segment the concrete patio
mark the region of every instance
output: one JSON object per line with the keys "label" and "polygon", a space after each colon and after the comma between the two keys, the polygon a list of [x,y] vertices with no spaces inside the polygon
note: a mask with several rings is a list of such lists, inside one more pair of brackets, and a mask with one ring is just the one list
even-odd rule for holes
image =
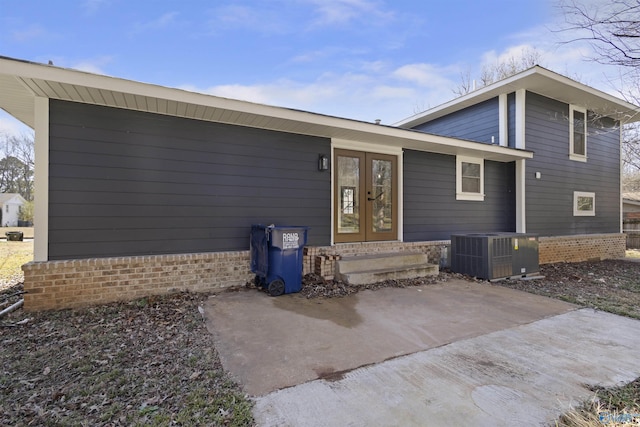
{"label": "concrete patio", "polygon": [[336,299],[308,300],[296,294],[272,298],[256,290],[220,294],[210,298],[205,308],[206,325],[214,335],[223,365],[256,401],[254,415],[260,426],[383,425],[546,425],[571,406],[591,396],[586,384],[614,385],[640,377],[640,355],[635,347],[640,340],[640,321],[577,307],[570,304],[485,283],[451,281],[443,284],[399,289],[387,288]]}

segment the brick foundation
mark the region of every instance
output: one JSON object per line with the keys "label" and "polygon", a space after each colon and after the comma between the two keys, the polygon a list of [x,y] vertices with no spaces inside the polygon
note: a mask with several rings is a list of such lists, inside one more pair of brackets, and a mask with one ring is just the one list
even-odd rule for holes
{"label": "brick foundation", "polygon": [[543,264],[561,262],[578,262],[590,260],[614,259],[625,258],[626,240],[625,234],[610,234],[582,235],[551,237],[539,237],[539,263]]}
{"label": "brick foundation", "polygon": [[[186,290],[196,292],[213,292],[243,286],[255,276],[250,271],[250,251],[109,258],[27,263],[23,266],[25,289],[25,310],[36,311],[86,306]],[[378,253],[413,252],[426,253],[430,262],[442,266],[448,265],[449,241],[405,242],[380,242],[341,244],[323,247],[305,247],[303,253],[303,273],[315,273],[332,280],[335,273],[335,262],[343,256],[370,255]],[[539,242],[540,264],[559,262],[575,262],[593,259],[608,259],[625,257],[625,234],[602,234],[558,237],[540,237]]]}
{"label": "brick foundation", "polygon": [[25,290],[25,310],[32,311],[78,307],[139,298],[145,296],[163,294],[179,291],[209,292],[243,285],[254,277],[249,271],[250,251],[230,252],[126,257],[40,262],[31,262],[23,266]]}

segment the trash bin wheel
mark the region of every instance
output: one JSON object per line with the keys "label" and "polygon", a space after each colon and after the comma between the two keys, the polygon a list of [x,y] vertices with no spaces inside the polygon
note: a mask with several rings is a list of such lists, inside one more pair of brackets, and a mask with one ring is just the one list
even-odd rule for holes
{"label": "trash bin wheel", "polygon": [[254,284],[258,287],[262,287],[264,284],[264,278],[258,275],[257,274],[254,278]]}
{"label": "trash bin wheel", "polygon": [[270,282],[267,289],[269,294],[270,295],[276,297],[274,296],[279,296],[283,294],[285,289],[285,285],[283,281],[279,279],[277,279],[271,282]]}

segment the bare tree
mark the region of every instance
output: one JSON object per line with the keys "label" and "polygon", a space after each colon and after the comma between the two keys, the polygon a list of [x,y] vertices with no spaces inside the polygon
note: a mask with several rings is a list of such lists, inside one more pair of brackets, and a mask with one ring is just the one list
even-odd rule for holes
{"label": "bare tree", "polygon": [[474,90],[473,86],[474,82],[472,78],[470,69],[460,73],[460,82],[458,86],[453,89],[454,95],[461,96],[467,94]]}
{"label": "bare tree", "polygon": [[564,16],[566,26],[559,31],[571,32],[571,39],[567,42],[586,41],[593,47],[594,55],[592,59],[600,63],[616,65],[627,67],[640,67],[640,0],[610,0],[599,3],[586,3],[573,0],[560,0],[559,7]]}
{"label": "bare tree", "polygon": [[499,60],[492,64],[487,64],[483,66],[480,81],[482,86],[486,86],[495,82],[506,78],[540,64],[542,57],[541,53],[535,49],[529,48],[523,48],[519,55],[513,55],[501,61]]}
{"label": "bare tree", "polygon": [[469,93],[478,88],[483,87],[516,74],[532,67],[540,64],[542,56],[540,52],[535,49],[529,48],[523,48],[520,53],[511,56],[505,59],[499,59],[493,63],[483,65],[480,71],[480,74],[477,79],[473,79],[470,71],[463,72],[460,76],[460,83],[453,90],[454,94],[461,96]]}
{"label": "bare tree", "polygon": [[33,180],[35,163],[34,160],[34,139],[32,134],[17,135],[11,134],[0,134],[0,192],[17,193],[21,194],[25,199],[29,201],[33,200]]}

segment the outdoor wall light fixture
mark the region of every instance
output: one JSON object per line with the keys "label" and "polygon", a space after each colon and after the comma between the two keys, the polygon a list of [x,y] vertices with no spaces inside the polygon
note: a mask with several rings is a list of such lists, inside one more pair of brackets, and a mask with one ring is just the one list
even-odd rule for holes
{"label": "outdoor wall light fixture", "polygon": [[319,155],[318,164],[318,170],[321,171],[325,171],[329,169],[329,160],[327,156],[322,154]]}

